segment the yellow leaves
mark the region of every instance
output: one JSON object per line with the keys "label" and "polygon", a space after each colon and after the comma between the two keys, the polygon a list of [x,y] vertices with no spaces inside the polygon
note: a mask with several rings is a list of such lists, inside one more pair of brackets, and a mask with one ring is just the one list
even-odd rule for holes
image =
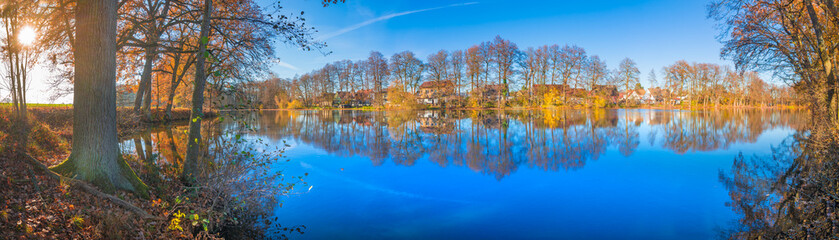
{"label": "yellow leaves", "polygon": [[178,211],[178,212],[174,214],[174,217],[175,218],[171,219],[170,224],[168,227],[169,230],[174,230],[183,231],[183,229],[180,225],[181,220],[185,215],[185,214]]}
{"label": "yellow leaves", "polygon": [[85,220],[81,217],[77,215],[71,218],[70,221],[72,225],[78,227],[78,228],[82,228],[84,224]]}
{"label": "yellow leaves", "polygon": [[173,215],[177,218],[182,218],[186,215],[185,214],[180,212],[179,210],[178,212]]}

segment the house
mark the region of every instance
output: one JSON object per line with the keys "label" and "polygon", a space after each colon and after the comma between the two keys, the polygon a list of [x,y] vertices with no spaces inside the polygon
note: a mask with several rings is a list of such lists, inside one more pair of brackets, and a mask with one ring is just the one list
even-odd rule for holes
{"label": "house", "polygon": [[655,87],[657,88],[651,88],[649,92],[651,93],[651,98],[655,103],[662,104],[681,104],[682,101],[687,99],[687,95],[681,95],[675,92],[668,89],[661,88]]}
{"label": "house", "polygon": [[618,99],[619,93],[616,86],[612,85],[595,85],[592,89],[592,93],[596,95],[604,98],[608,101],[612,103],[616,103],[620,100]]}
{"label": "house", "polygon": [[440,81],[427,81],[420,85],[418,90],[416,94],[418,103],[427,104],[434,106],[441,106],[450,100],[450,98],[454,96],[454,84],[449,80],[442,80]]}
{"label": "house", "polygon": [[654,104],[656,103],[656,99],[654,96],[651,91],[646,91],[646,93],[642,96],[641,101],[642,104]]}
{"label": "house", "polygon": [[347,107],[354,107],[355,103],[356,103],[354,93],[352,92],[344,91],[340,91],[336,93],[333,103],[333,106],[342,108]]}
{"label": "house", "polygon": [[499,101],[502,99],[506,99],[508,90],[507,86],[503,84],[495,84],[491,85],[488,85],[484,86],[482,90],[481,89],[482,96],[485,100],[494,101]]}
{"label": "house", "polygon": [[316,106],[321,107],[332,107],[335,99],[335,94],[333,93],[324,93],[316,97],[314,102]]}
{"label": "house", "polygon": [[564,85],[562,84],[534,84],[532,89],[535,95],[540,96],[551,92],[555,92],[559,93],[564,91],[564,90],[568,88]]}
{"label": "house", "polygon": [[643,98],[646,93],[646,91],[642,89],[635,89],[631,90],[628,90],[620,93],[619,96],[619,100],[620,102],[631,103],[641,103]]}

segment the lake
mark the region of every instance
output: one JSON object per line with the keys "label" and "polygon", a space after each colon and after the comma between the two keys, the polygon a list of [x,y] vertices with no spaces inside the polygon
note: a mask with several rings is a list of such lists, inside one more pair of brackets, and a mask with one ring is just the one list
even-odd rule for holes
{"label": "lake", "polygon": [[[587,239],[712,239],[739,218],[728,204],[731,200],[729,190],[720,182],[721,176],[730,170],[735,156],[770,155],[773,148],[805,126],[807,112],[771,110],[723,110],[701,111],[665,110],[593,110],[445,111],[265,111],[244,116],[256,131],[246,132],[245,138],[275,146],[287,145],[284,156],[287,160],[272,165],[288,176],[305,176],[306,187],[282,198],[282,207],[275,209],[280,225],[305,225],[304,234],[289,235],[295,239],[475,239],[529,239],[552,238]],[[180,159],[185,149],[185,125],[166,128],[155,128],[124,141],[121,146],[124,151],[139,154],[158,152],[164,162]],[[226,120],[210,127],[228,129],[240,125]]]}

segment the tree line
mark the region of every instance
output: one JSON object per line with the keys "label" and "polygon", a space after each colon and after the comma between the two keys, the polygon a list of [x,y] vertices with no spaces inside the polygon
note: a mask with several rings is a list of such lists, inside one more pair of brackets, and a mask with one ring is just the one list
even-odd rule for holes
{"label": "tree line", "polygon": [[[423,58],[410,51],[398,52],[389,57],[373,50],[365,60],[342,60],[326,64],[322,68],[290,78],[274,78],[240,87],[247,90],[248,100],[260,102],[264,108],[289,108],[346,106],[345,101],[364,102],[356,105],[379,107],[398,106],[414,106],[418,98],[434,98],[445,99],[445,107],[513,107],[594,105],[599,98],[600,106],[624,104],[630,105],[639,102],[622,97],[630,92],[645,89],[657,99],[653,104],[666,104],[752,106],[795,105],[801,104],[791,87],[765,82],[757,72],[739,70],[713,63],[692,63],[682,60],[661,68],[658,72],[650,70],[646,83],[642,84],[641,73],[634,60],[625,57],[615,69],[610,69],[598,55],[589,55],[584,48],[574,45],[549,45],[520,49],[515,43],[497,36],[492,40],[472,46],[465,50],[441,50]],[[440,94],[424,94],[423,88]]]}

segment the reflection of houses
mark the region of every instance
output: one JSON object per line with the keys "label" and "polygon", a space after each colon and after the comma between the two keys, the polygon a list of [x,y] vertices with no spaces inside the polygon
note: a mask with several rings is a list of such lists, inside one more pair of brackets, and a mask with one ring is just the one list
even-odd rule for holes
{"label": "reflection of houses", "polygon": [[420,129],[424,132],[428,133],[441,134],[448,134],[453,132],[454,128],[453,119],[443,116],[442,112],[434,111],[427,111],[420,113],[418,118],[420,125]]}
{"label": "reflection of houses", "polygon": [[416,95],[417,95],[417,101],[424,104],[429,104],[433,106],[441,106],[446,104],[454,95],[454,84],[448,80],[442,81],[427,81],[420,85]]}

